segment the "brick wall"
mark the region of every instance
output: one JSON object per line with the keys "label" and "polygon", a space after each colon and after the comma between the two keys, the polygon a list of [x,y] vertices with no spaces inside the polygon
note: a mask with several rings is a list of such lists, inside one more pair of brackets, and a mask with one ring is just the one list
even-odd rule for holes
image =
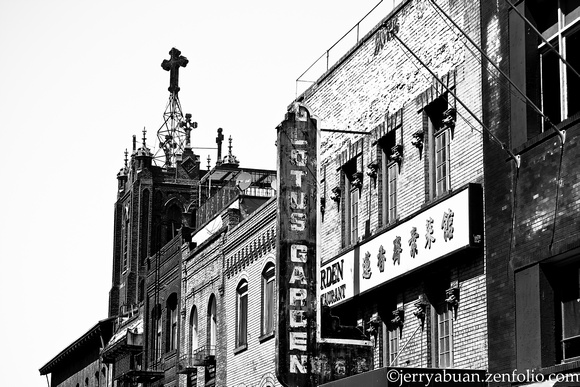
{"label": "brick wall", "polygon": [[[509,260],[512,211],[512,197],[511,192],[516,171],[514,163],[509,161],[507,153],[487,135],[484,138],[484,151],[485,243],[487,254],[487,275],[489,368],[489,372],[512,372],[515,367],[515,352],[513,276]],[[490,57],[507,73],[509,68],[509,37],[507,13],[504,2],[482,2],[482,46]],[[508,88],[499,86],[505,84],[505,80],[500,81],[484,68],[483,86],[483,96],[484,122],[498,139],[509,146],[509,114],[510,98]]]}
{"label": "brick wall", "polygon": [[[398,176],[397,197],[397,220],[409,217],[426,205],[427,151],[412,146],[412,135],[425,127],[424,106],[445,91],[416,60],[409,58],[396,40],[388,40],[377,51],[375,37],[384,30],[375,29],[340,62],[299,98],[317,119],[319,128],[373,132],[367,135],[322,132],[321,161],[324,179],[321,190],[327,201],[321,231],[322,261],[329,260],[350,247],[342,247],[341,240],[344,230],[344,181],[339,169],[361,149],[354,144],[362,138],[363,173],[371,161],[380,160],[379,150],[375,143],[377,126],[388,123],[393,114],[402,112],[401,137],[396,140],[403,144],[403,158]],[[454,367],[486,369],[488,365],[485,253],[481,250],[470,250],[464,253],[458,253],[415,273],[373,290],[335,308],[332,312],[340,317],[343,324],[352,325],[362,318],[366,323],[374,312],[378,312],[383,321],[389,321],[398,301],[403,302],[405,321],[399,343],[401,347],[408,342],[397,363],[402,366],[429,367],[436,365],[433,355],[433,307],[429,306],[423,328],[417,329],[421,323],[413,314],[415,300],[424,293],[432,304],[442,301],[446,290],[454,280],[460,288],[460,302],[454,321]],[[407,1],[402,8],[385,20],[388,24],[397,19],[399,37],[440,77],[447,79],[460,100],[481,120],[483,114],[481,64],[478,58],[467,51],[463,43],[464,38],[438,15],[428,1]],[[450,190],[457,189],[471,182],[483,183],[484,138],[482,128],[460,103],[456,103],[458,114],[450,145]],[[378,221],[384,204],[380,200],[381,173],[380,169],[376,182],[364,173],[359,202],[359,236],[364,238],[365,222],[369,222],[371,236],[397,225],[397,222],[383,225]],[[476,43],[480,41],[480,9],[478,3],[460,1],[438,2]],[[383,344],[386,334],[381,330],[374,341],[375,367],[386,366],[383,357]],[[329,198],[333,187],[343,188],[342,200],[338,203]]]}
{"label": "brick wall", "polygon": [[[180,353],[185,354],[190,353],[191,326],[190,321],[193,308],[197,308],[198,322],[198,347],[209,346],[208,327],[209,302],[212,297],[216,299],[217,317],[216,364],[216,386],[225,385],[225,378],[227,366],[227,360],[225,355],[228,332],[224,317],[225,312],[223,282],[223,255],[222,251],[223,241],[223,230],[215,234],[200,247],[184,258],[182,275],[184,279],[182,299],[182,304],[186,314],[182,319],[183,323],[181,328]],[[206,368],[197,366],[197,384],[204,387],[206,379]],[[180,385],[186,385],[186,379],[184,375],[180,377]]]}
{"label": "brick wall", "polygon": [[[419,112],[428,93],[438,88],[438,84],[418,62],[407,57],[404,50],[395,40],[387,41],[375,56],[375,37],[378,32],[374,30],[347,57],[309,89],[300,97],[317,119],[319,128],[361,131],[370,131],[395,112],[402,110],[402,140],[404,156],[398,177],[398,217],[403,218],[417,211],[424,203],[425,178],[424,173],[426,155],[411,144],[412,134],[424,127],[423,113]],[[440,78],[454,72],[457,95],[477,116],[481,118],[481,71],[479,61],[466,51],[458,33],[450,30],[448,26],[426,1],[409,1],[395,16],[399,25],[398,36],[422,58]],[[340,245],[332,242],[341,237],[341,228],[335,226],[343,222],[340,208],[344,203],[344,198],[340,204],[329,199],[332,188],[341,186],[339,169],[343,160],[338,154],[363,136],[354,134],[323,133],[321,143],[322,163],[327,175],[322,190],[326,198],[326,208],[322,230],[323,260],[336,255],[340,250]],[[483,170],[482,138],[481,129],[463,107],[457,104],[458,116],[450,148],[451,188],[457,188],[468,182],[481,181]],[[365,174],[359,202],[359,236],[364,234],[365,221],[370,220],[370,232],[376,232],[379,227],[377,208],[383,205],[379,200],[378,185]],[[479,40],[479,7],[460,2],[453,2],[452,16],[475,40]],[[364,136],[362,156],[364,172],[368,163],[377,159],[377,148],[373,144],[373,136]],[[444,9],[449,10],[449,4],[443,4]]]}
{"label": "brick wall", "polygon": [[[226,386],[240,385],[251,386],[260,386],[268,380],[272,386],[279,386],[275,373],[276,368],[275,335],[266,335],[261,338],[262,278],[262,270],[268,262],[276,263],[274,244],[275,240],[276,200],[272,199],[229,233],[227,242],[224,248],[224,258],[226,262],[225,279],[225,319],[228,332],[227,343],[227,358],[228,368]],[[248,306],[247,349],[235,352],[236,310],[237,287],[241,278],[245,278],[248,282]],[[275,300],[277,291],[275,287]]]}

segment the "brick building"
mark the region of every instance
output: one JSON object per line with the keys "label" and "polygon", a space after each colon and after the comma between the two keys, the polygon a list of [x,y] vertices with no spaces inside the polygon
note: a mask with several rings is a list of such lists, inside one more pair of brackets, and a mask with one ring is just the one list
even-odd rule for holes
{"label": "brick building", "polygon": [[[486,4],[483,11],[483,29],[496,31],[483,44],[505,73],[509,73],[514,85],[512,89],[497,87],[498,77],[484,77],[484,95],[489,95],[484,104],[486,122],[490,128],[519,157],[519,164],[507,161],[500,150],[491,148],[484,160],[486,188],[486,230],[488,243],[489,347],[489,371],[496,373],[518,371],[523,374],[519,382],[533,385],[545,379],[547,385],[580,385],[580,369],[579,246],[580,238],[577,213],[580,200],[577,188],[580,176],[577,164],[580,110],[578,89],[580,62],[577,24],[580,20],[580,3],[571,1],[525,1],[499,2],[498,6]],[[510,381],[499,381],[493,385],[510,385]],[[551,374],[560,378],[547,381]],[[514,88],[520,89],[523,93],[513,93]]]}
{"label": "brick building", "polygon": [[275,243],[276,227],[276,200],[272,198],[228,233],[223,249],[224,263],[224,300],[226,312],[225,318],[227,327],[227,372],[225,385],[270,386],[279,385],[275,375],[275,340],[277,315],[276,304],[277,295],[275,275],[276,267]]}
{"label": "brick building", "polygon": [[[197,211],[196,228],[191,237],[191,242],[183,251],[181,271],[182,285],[181,302],[182,308],[181,351],[178,372],[183,374],[179,385],[194,386],[220,386],[237,384],[244,378],[256,378],[255,372],[248,375],[249,358],[253,356],[256,367],[274,372],[273,359],[272,340],[260,347],[255,346],[258,339],[253,322],[258,322],[255,295],[259,295],[260,273],[249,273],[248,265],[259,267],[261,262],[271,262],[274,233],[271,229],[275,217],[271,198],[276,193],[272,187],[276,171],[240,168],[238,160],[232,155],[230,143],[230,153],[200,180],[199,189],[206,197]],[[242,266],[246,274],[238,279]],[[262,365],[262,359],[270,359]],[[234,259],[236,267],[235,274],[233,269]],[[240,282],[232,285],[236,278]],[[267,334],[262,340],[269,339]]]}
{"label": "brick building", "polygon": [[[438,369],[449,368],[474,370],[480,373],[488,368],[486,267],[485,236],[483,232],[484,138],[480,125],[483,107],[481,61],[467,50],[462,37],[429,1],[403,1],[307,90],[297,100],[307,106],[321,128],[320,195],[323,214],[320,227],[320,277],[318,281],[321,307],[330,307],[330,314],[342,326],[358,326],[372,343],[374,361],[371,370],[389,366]],[[480,45],[480,2],[452,2],[441,2],[440,6]],[[342,337],[337,330],[327,329],[322,332],[322,341]],[[350,383],[367,380],[363,374],[349,379]],[[426,69],[414,56],[426,63]]]}
{"label": "brick building", "polygon": [[115,318],[109,318],[99,322],[43,366],[39,370],[41,375],[51,375],[49,385],[55,387],[65,387],[98,386],[106,387],[112,385],[112,376],[110,367],[101,360],[100,353],[104,343],[108,342],[112,335]]}

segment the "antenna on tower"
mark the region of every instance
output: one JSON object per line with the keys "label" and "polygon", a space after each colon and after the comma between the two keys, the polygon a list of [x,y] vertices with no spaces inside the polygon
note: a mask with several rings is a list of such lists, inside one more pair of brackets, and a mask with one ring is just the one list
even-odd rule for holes
{"label": "antenna on tower", "polygon": [[161,67],[165,70],[170,72],[170,84],[168,90],[170,93],[169,99],[164,114],[164,121],[157,133],[159,144],[159,148],[155,155],[156,160],[163,157],[163,167],[168,168],[175,166],[179,155],[181,155],[186,147],[190,149],[190,130],[197,128],[197,122],[191,122],[191,115],[187,113],[185,121],[178,95],[179,89],[179,67],[186,67],[189,62],[187,58],[181,55],[181,51],[173,47],[169,53],[171,59],[162,61]]}

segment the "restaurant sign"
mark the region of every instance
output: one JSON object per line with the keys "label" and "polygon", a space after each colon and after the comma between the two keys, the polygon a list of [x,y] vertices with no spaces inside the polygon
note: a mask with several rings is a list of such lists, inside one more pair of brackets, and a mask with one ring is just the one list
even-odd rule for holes
{"label": "restaurant sign", "polygon": [[464,248],[469,247],[478,247],[483,245],[482,233],[483,217],[481,185],[470,184],[463,189],[446,199],[410,218],[403,221],[395,227],[360,245],[359,256],[359,287],[361,293],[383,284]]}
{"label": "restaurant sign", "polygon": [[278,328],[276,338],[276,375],[281,384],[287,386],[313,386],[317,384],[312,368],[313,361],[316,355],[316,232],[317,184],[317,136],[316,123],[304,106],[297,104],[286,115],[285,120],[277,127],[278,169],[277,250],[278,319]]}

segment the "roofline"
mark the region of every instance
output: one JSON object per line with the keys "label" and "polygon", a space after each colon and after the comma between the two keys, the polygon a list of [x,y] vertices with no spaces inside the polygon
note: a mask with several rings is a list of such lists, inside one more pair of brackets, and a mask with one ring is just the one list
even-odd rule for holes
{"label": "roofline", "polygon": [[101,328],[104,324],[111,323],[117,318],[114,316],[98,321],[96,324],[80,337],[64,349],[39,369],[40,375],[45,375],[51,372],[55,365],[61,361],[67,356],[77,349],[96,334],[100,332]]}

